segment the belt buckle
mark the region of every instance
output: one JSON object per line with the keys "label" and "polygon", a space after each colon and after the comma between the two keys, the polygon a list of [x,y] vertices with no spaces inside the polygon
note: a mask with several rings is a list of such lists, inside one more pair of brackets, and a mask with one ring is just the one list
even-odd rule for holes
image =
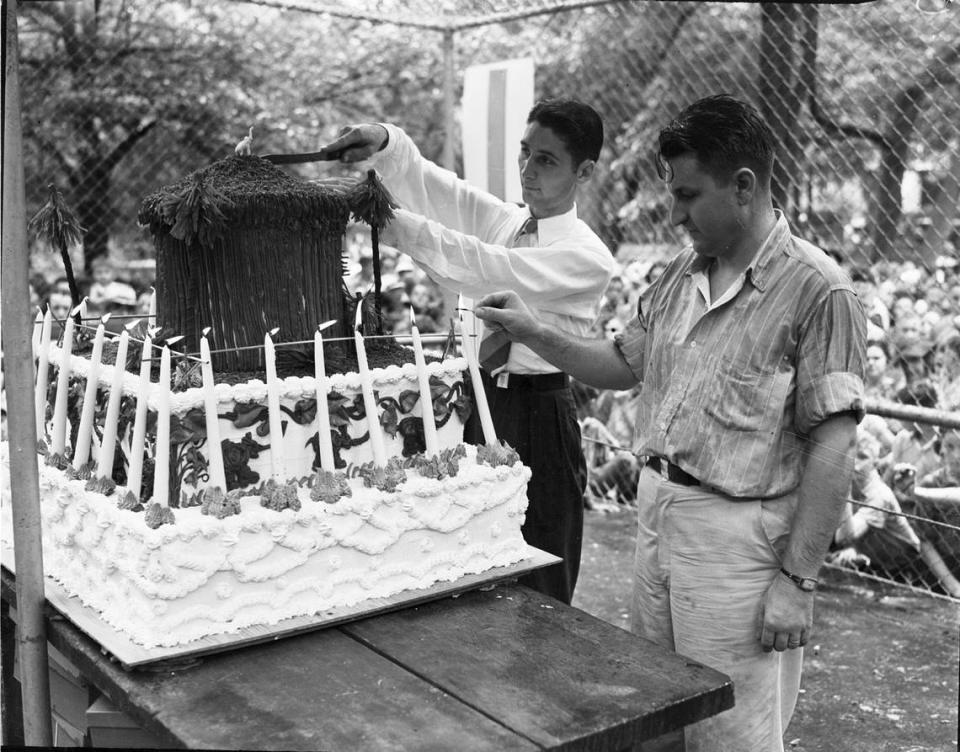
{"label": "belt buckle", "polygon": [[505,389],[509,388],[509,372],[501,371],[495,378],[495,383],[498,388]]}

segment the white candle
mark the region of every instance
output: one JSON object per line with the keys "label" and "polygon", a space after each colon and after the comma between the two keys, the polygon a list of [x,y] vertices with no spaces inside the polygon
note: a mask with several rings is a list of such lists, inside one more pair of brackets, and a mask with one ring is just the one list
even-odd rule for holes
{"label": "white candle", "polygon": [[161,356],[161,363],[159,379],[156,390],[157,398],[154,402],[157,410],[154,479],[152,501],[166,507],[169,502],[169,467],[170,445],[170,386],[171,356],[169,347],[164,345]]}
{"label": "white candle", "polygon": [[358,302],[357,309],[356,323],[354,334],[358,363],[358,370],[366,415],[368,420],[368,426],[374,465],[381,466],[386,466],[386,453],[383,435],[373,388],[372,377],[368,366],[363,338],[360,332],[361,318],[361,306]]}
{"label": "white candle", "polygon": [[148,315],[149,318],[148,323],[149,326],[157,326],[157,321],[156,316],[157,312],[156,303],[156,291],[154,287],[151,287],[151,292],[149,300]]}
{"label": "white candle", "polygon": [[410,311],[411,319],[411,333],[419,386],[425,445],[425,455],[430,456],[439,454],[439,447],[432,401],[432,396],[420,334],[415,322],[414,312],[412,307]]}
{"label": "white candle", "polygon": [[98,382],[105,334],[105,323],[109,318],[111,314],[106,314],[98,325],[94,339],[92,352],[89,362],[86,387],[82,407],[76,445],[74,451],[72,464],[75,469],[79,470],[89,459],[91,441],[94,428],[93,423],[97,399]]}
{"label": "white candle", "polygon": [[206,429],[210,461],[210,482],[212,486],[221,488],[225,493],[227,489],[220,434],[219,430],[218,403],[214,391],[214,380],[209,343],[207,337],[210,328],[204,330],[200,343],[201,353],[201,365]]}
{"label": "white candle", "polygon": [[53,423],[53,430],[50,449],[53,454],[63,455],[65,451],[66,440],[67,408],[67,402],[69,387],[70,368],[75,325],[74,314],[78,312],[76,308],[68,313],[63,335],[63,343],[59,368],[57,390],[55,400]]}
{"label": "white candle", "polygon": [[315,354],[315,377],[317,409],[318,432],[321,469],[332,473],[335,469],[335,463],[331,436],[328,398],[329,387],[325,371],[325,363],[323,347],[322,326],[317,329],[314,336]]}
{"label": "white candle", "polygon": [[[475,399],[476,406],[485,441],[488,445],[497,443],[497,439],[484,388],[479,368],[477,352],[472,341],[468,341],[463,313],[464,309],[464,300],[461,294],[458,305],[460,311],[461,331],[461,346],[467,362]],[[475,318],[473,318],[473,335],[470,339],[475,339]]]}
{"label": "white candle", "polygon": [[33,359],[36,360],[39,356],[40,344],[42,336],[42,329],[44,317],[43,313],[39,308],[35,316],[35,320],[32,332],[31,342]]}
{"label": "white candle", "polygon": [[151,386],[150,376],[152,353],[152,339],[148,334],[144,339],[139,376],[137,394],[137,400],[127,476],[127,487],[139,500],[143,466],[147,417],[147,401]]}
{"label": "white candle", "polygon": [[129,329],[137,323],[132,321],[121,333],[119,337],[109,398],[104,424],[100,452],[98,458],[97,478],[111,478],[116,445],[118,422],[127,353],[129,345]]}
{"label": "white candle", "polygon": [[38,438],[44,438],[45,432],[46,405],[49,367],[49,352],[51,343],[52,321],[52,315],[48,306],[43,318],[38,354],[37,375],[35,389],[36,425]]}
{"label": "white candle", "polygon": [[[280,406],[280,390],[276,370],[274,345],[269,331],[264,338],[268,411],[268,421],[271,440],[270,454],[272,478],[280,484],[285,480],[283,455],[283,440]],[[272,330],[276,333],[277,329]]]}

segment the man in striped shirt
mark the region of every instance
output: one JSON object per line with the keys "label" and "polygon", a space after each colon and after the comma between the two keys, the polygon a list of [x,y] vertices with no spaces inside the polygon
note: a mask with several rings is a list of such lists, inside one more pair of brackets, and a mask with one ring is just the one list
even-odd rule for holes
{"label": "man in striped shirt", "polygon": [[614,342],[572,338],[533,318],[513,293],[497,293],[479,301],[476,314],[586,384],[621,389],[641,381],[635,448],[647,460],[638,485],[639,518],[634,586],[633,629],[643,636],[727,673],[734,680],[736,707],[686,729],[686,751],[778,752],[798,694],[802,648],[811,634],[816,578],[849,491],[857,423],[862,416],[866,318],[848,277],[822,250],[792,235],[784,216],[774,209],[770,189],[774,144],[771,131],[752,106],[721,94],[691,104],[659,134],[658,169],[672,195],[671,222],[686,229],[691,242],[642,296],[637,316]]}

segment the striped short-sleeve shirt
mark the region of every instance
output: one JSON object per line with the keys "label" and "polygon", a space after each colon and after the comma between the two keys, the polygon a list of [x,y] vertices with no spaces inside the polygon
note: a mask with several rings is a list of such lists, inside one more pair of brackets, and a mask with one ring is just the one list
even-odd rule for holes
{"label": "striped short-sleeve shirt", "polygon": [[661,278],[642,295],[638,315],[616,339],[620,351],[642,385],[638,406],[635,448],[639,455],[663,457],[731,497],[772,498],[791,492],[800,484],[811,429],[832,415],[847,412],[863,417],[863,372],[865,357],[866,317],[847,275],[824,251],[792,235],[784,217],[779,214],[776,225],[754,259],[735,295],[710,308],[697,287],[697,277],[710,262],[688,248],[671,261]]}

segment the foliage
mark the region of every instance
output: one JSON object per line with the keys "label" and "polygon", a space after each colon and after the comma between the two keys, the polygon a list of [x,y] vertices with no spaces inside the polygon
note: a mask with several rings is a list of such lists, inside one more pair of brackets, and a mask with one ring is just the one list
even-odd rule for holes
{"label": "foliage", "polygon": [[[48,182],[60,186],[85,229],[86,261],[106,250],[108,237],[129,255],[153,253],[134,219],[139,198],[231,152],[236,142],[254,126],[253,154],[315,150],[348,123],[385,119],[405,127],[426,157],[439,161],[444,142],[443,33],[394,25],[392,21],[425,16],[424,3],[347,4],[381,14],[382,24],[232,1],[80,0],[68,3],[25,3],[20,23],[28,209],[37,210]],[[580,204],[581,213],[611,243],[675,240],[666,221],[665,193],[651,169],[650,157],[657,130],[671,114],[696,97],[722,90],[756,100],[764,77],[772,73],[759,66],[760,6],[752,3],[665,2],[610,3],[464,29],[454,35],[456,99],[466,65],[530,56],[537,64],[536,96],[576,96],[597,105],[607,124],[606,150],[591,193]],[[802,192],[811,200],[807,211],[832,212],[844,223],[865,210],[876,210],[863,183],[881,179],[875,146],[862,139],[839,138],[824,131],[810,114],[810,98],[836,123],[909,130],[907,162],[921,161],[944,173],[958,136],[957,64],[947,64],[960,38],[960,15],[922,16],[909,4],[821,5],[815,84],[791,126],[803,150]],[[897,125],[895,95],[922,81],[928,82],[911,123]],[[538,5],[448,1],[434,11],[479,15]],[[305,178],[343,168],[322,164],[293,168]],[[942,59],[944,72],[929,76]]]}

